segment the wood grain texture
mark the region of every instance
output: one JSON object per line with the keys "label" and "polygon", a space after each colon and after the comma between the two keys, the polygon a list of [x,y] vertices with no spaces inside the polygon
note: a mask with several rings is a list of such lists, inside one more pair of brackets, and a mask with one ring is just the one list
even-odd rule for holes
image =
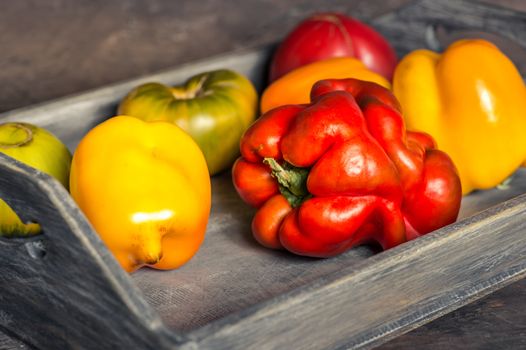
{"label": "wood grain texture", "polygon": [[506,287],[479,301],[466,306],[439,319],[393,340],[379,347],[378,350],[412,349],[433,349],[456,350],[473,349],[494,350],[498,349],[515,350],[526,349],[526,321],[524,300],[526,300],[526,278]]}
{"label": "wood grain texture", "polygon": [[5,350],[26,350],[30,348],[30,347],[21,341],[18,340],[10,336],[14,336],[15,335],[8,336],[8,335],[4,333],[0,333],[0,349]]}
{"label": "wood grain texture", "polygon": [[[144,270],[133,276],[132,292],[138,286],[144,295],[144,311],[154,319],[159,315],[165,325],[182,333],[191,334],[191,339],[184,348],[204,347],[221,348],[290,348],[292,341],[295,348],[347,347],[355,345],[371,346],[412,328],[481,295],[480,291],[499,287],[503,280],[488,278],[498,269],[509,269],[512,274],[500,276],[507,283],[519,277],[525,257],[521,247],[521,239],[509,241],[521,231],[508,231],[510,224],[514,230],[523,230],[516,213],[505,212],[513,217],[501,225],[499,220],[490,222],[487,227],[504,237],[503,254],[479,250],[481,261],[472,261],[467,270],[458,272],[452,265],[448,270],[442,262],[451,260],[446,252],[437,251],[442,271],[430,282],[425,279],[431,262],[422,251],[410,254],[403,250],[366,259],[372,252],[367,248],[359,248],[331,261],[314,261],[262,249],[251,240],[247,225],[251,214],[236,197],[226,175],[214,179],[215,203],[211,226],[203,249],[193,261],[182,269],[167,274]],[[118,98],[130,85],[123,84],[38,108],[30,108],[8,114],[14,119],[26,118],[48,127],[63,137],[73,150],[80,136],[93,125],[110,115]],[[481,192],[467,199],[463,205],[463,216],[524,191],[521,175],[510,191],[496,192],[490,195]],[[230,57],[228,62],[260,83],[267,53]],[[394,307],[387,301],[389,294],[365,288],[370,281],[391,281],[391,296],[410,292],[410,296],[425,294],[434,284],[439,284],[436,297],[419,300],[411,310],[409,297],[396,299]],[[394,257],[400,261],[415,259],[419,268],[408,286],[396,284],[411,273],[403,273],[404,266],[391,265],[378,276],[371,276],[373,263],[386,256]],[[92,301],[77,311],[72,300],[60,300],[64,295],[45,293],[46,300],[55,300],[50,307],[52,311],[56,305],[68,305],[68,314],[99,318],[93,315],[97,305]],[[458,254],[471,254],[489,242],[478,241],[478,231],[469,225],[461,227],[469,236],[458,249]],[[156,76],[167,83],[176,82],[204,67],[197,64]],[[65,288],[71,296],[79,293],[79,285],[88,285],[90,293],[105,292],[104,282],[94,283],[89,279],[68,283]],[[434,11],[443,23],[447,18],[432,1],[424,2],[423,17]],[[390,322],[384,318],[374,324],[374,317],[391,311],[394,319],[405,312],[409,315],[405,319]],[[99,327],[85,335],[101,348]],[[509,13],[500,11],[495,17],[514,25],[514,17],[508,17]],[[21,307],[12,307],[12,313],[6,313],[3,322],[8,323]],[[131,326],[148,335],[139,319],[134,319]],[[47,343],[65,345],[62,338],[51,339],[48,334]],[[110,309],[119,308],[121,295],[117,295]],[[50,286],[35,278],[32,287]],[[376,303],[367,309],[367,303],[372,301],[363,296],[375,297]],[[389,30],[389,18],[383,18],[384,30]],[[24,338],[33,342],[40,340],[43,335]],[[460,10],[453,2],[451,17]],[[452,293],[457,286],[466,292],[458,294]],[[206,65],[227,64],[220,59]],[[224,274],[224,266],[230,266],[232,274]],[[79,280],[73,271],[67,280]],[[87,292],[80,293],[84,305]],[[448,337],[444,339],[438,346],[446,346]],[[60,334],[61,330],[54,329],[51,334]],[[19,248],[26,256],[28,248]],[[373,332],[380,338],[370,339]],[[457,28],[447,27],[453,34]],[[460,261],[451,261],[457,268]],[[73,339],[82,335],[71,333]],[[360,308],[351,303],[363,303]],[[400,278],[391,280],[393,273]],[[216,248],[223,254],[217,257]],[[234,332],[240,332],[243,336],[235,336]],[[424,338],[419,344],[427,345]],[[456,235],[454,229],[447,233]],[[495,238],[488,234],[487,239]]]}
{"label": "wood grain texture", "polygon": [[177,68],[111,85],[88,92],[55,100],[44,104],[20,108],[0,114],[0,119],[7,121],[24,121],[33,123],[44,127],[53,133],[73,151],[80,140],[90,129],[107,118],[115,115],[118,103],[132,88],[140,84],[152,81],[156,81],[168,84],[178,84],[183,82],[189,77],[195,74],[225,67],[236,70],[251,79],[259,90],[263,87],[263,82],[265,78],[265,68],[271,53],[271,46],[267,48],[253,51],[241,50],[237,52],[206,59],[183,65]]}
{"label": "wood grain texture", "polygon": [[254,0],[250,1],[234,0],[202,0],[197,3],[187,0],[153,0],[145,1],[123,0],[104,1],[32,0],[20,0],[8,2],[4,0],[1,4],[0,17],[0,67],[10,67],[0,70],[0,80],[5,87],[0,96],[0,112],[5,111],[166,69],[201,58],[245,48],[255,48],[276,42],[301,19],[316,11],[342,11],[363,19],[368,19],[398,7],[410,0],[287,0]]}
{"label": "wood grain texture", "polygon": [[[525,57],[526,39],[523,34],[526,30],[526,13],[466,0],[447,1],[437,1],[423,0],[414,5],[407,5],[387,15],[372,21],[373,25],[386,36],[396,49],[400,57],[417,48],[429,48],[440,51],[453,41],[460,38],[481,37],[490,38],[514,57],[515,53],[521,58]],[[524,68],[524,62],[519,59],[514,62]]]}

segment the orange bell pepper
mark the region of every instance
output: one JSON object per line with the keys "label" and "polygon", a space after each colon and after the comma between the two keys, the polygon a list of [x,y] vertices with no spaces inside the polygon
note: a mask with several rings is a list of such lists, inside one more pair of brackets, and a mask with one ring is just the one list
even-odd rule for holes
{"label": "orange bell pepper", "polygon": [[314,62],[295,69],[278,79],[268,86],[262,94],[260,108],[262,114],[273,108],[289,104],[306,104],[310,103],[310,92],[313,85],[320,80],[353,78],[373,82],[390,89],[390,83],[383,76],[368,69],[363,62],[355,58],[347,57],[338,57]]}
{"label": "orange bell pepper", "polygon": [[123,268],[130,272],[144,265],[160,269],[174,269],[185,263],[195,254],[203,240],[211,206],[211,188],[210,179],[204,156],[193,139],[175,124],[166,122],[145,122],[133,117],[119,116],[110,119],[91,130],[81,141],[73,157],[70,181],[70,190],[74,199]]}

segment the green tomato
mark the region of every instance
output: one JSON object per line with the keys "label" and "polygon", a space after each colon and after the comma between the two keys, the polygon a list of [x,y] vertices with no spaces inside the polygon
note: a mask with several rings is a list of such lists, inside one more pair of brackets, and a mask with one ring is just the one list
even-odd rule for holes
{"label": "green tomato", "polygon": [[230,167],[239,154],[239,141],[244,132],[255,119],[257,112],[257,93],[251,82],[243,76],[235,72],[227,70],[217,70],[200,74],[189,79],[184,85],[172,87],[157,83],[149,83],[139,86],[130,92],[121,103],[118,110],[118,114],[136,117],[146,121],[165,121],[174,123],[183,129],[196,141],[204,155],[211,175],[215,174]]}
{"label": "green tomato", "polygon": [[[71,154],[65,145],[52,134],[44,129],[25,123],[17,123],[13,122],[0,124],[0,152],[5,154],[54,177],[67,188],[69,180],[69,173],[71,161]],[[24,224],[17,215],[4,201],[0,199],[0,236],[24,236],[38,234],[40,231],[40,226],[35,223],[30,223]]]}

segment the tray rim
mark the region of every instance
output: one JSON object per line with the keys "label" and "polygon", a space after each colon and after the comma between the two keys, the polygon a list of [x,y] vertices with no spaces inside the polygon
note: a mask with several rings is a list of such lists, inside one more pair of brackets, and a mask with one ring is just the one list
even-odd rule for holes
{"label": "tray rim", "polygon": [[[440,242],[444,240],[436,237],[446,233],[459,235],[462,227],[466,225],[465,221],[473,222],[477,218],[484,218],[488,219],[504,210],[510,210],[518,207],[526,202],[526,194],[520,196],[503,202],[434,232],[420,238],[371,257],[359,264],[359,268],[353,265],[352,270],[358,270],[348,274],[344,273],[348,268],[325,275],[317,280],[298,287],[288,292],[277,295],[270,299],[253,305],[243,310],[220,318],[189,332],[181,333],[170,330],[175,336],[180,336],[184,344],[183,348],[191,348],[207,337],[206,333],[213,333],[229,325],[249,316],[264,309],[277,300],[281,302],[291,296],[301,298],[311,293],[327,286],[319,284],[319,279],[331,284],[338,283],[343,279],[349,279],[369,268],[378,261],[383,262],[387,260],[416,249],[427,247],[434,242]],[[82,100],[88,96],[95,96],[123,86],[145,80],[150,80],[154,77],[164,75],[176,71],[181,71],[187,67],[196,66],[203,62],[220,61],[227,57],[243,54],[253,54],[265,50],[269,50],[274,44],[262,48],[252,48],[228,52],[205,59],[185,63],[173,69],[169,69],[140,77],[114,83],[98,88],[91,89],[87,91],[73,94],[33,105],[4,112],[0,114],[0,120],[8,120],[11,114],[15,115],[41,109],[52,108],[56,104],[62,104],[66,102],[74,103],[78,100]],[[526,276],[526,270],[515,273],[507,279],[490,285],[496,289],[489,288],[483,289],[488,293],[472,295],[466,302],[451,309],[443,309],[435,318],[453,310],[473,300],[480,298],[505,285],[513,282]],[[426,319],[414,324],[415,328],[422,324],[431,321]],[[368,347],[368,343],[356,345]],[[52,181],[52,179],[45,179],[44,182]],[[21,168],[27,171],[22,163]],[[486,6],[496,6],[491,3]],[[409,4],[421,1],[414,1]],[[376,339],[371,339],[372,343]],[[150,306],[155,313],[157,312]]]}

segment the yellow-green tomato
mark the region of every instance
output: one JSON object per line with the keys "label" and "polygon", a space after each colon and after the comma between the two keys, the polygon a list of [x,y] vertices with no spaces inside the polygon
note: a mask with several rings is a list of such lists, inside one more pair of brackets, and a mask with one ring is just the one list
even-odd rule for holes
{"label": "yellow-green tomato", "polygon": [[176,124],[189,134],[198,144],[204,154],[211,176],[231,166],[239,152],[239,141],[244,132],[256,117],[258,103],[256,90],[250,81],[242,75],[229,70],[217,70],[197,75],[189,79],[184,85],[172,87],[158,83],[149,83],[139,86],[130,92],[120,104],[118,113],[139,118],[145,121],[168,121]]}
{"label": "yellow-green tomato", "polygon": [[[0,152],[5,154],[54,177],[68,189],[70,167],[71,163],[71,154],[65,145],[57,138],[52,134],[44,129],[27,123],[11,122],[0,124]],[[0,236],[24,236],[38,234],[40,231],[40,226],[35,223],[23,223],[18,216],[4,201],[0,199]]]}

